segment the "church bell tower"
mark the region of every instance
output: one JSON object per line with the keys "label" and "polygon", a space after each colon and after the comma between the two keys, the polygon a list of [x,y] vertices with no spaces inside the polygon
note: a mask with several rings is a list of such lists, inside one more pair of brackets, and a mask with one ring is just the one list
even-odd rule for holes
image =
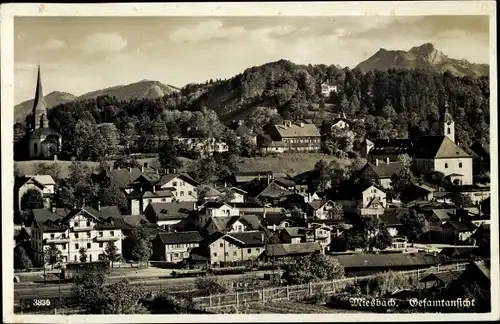
{"label": "church bell tower", "polygon": [[444,105],[444,110],[441,116],[440,121],[440,135],[448,137],[451,141],[455,143],[455,123],[452,115],[449,110],[448,102],[446,101]]}

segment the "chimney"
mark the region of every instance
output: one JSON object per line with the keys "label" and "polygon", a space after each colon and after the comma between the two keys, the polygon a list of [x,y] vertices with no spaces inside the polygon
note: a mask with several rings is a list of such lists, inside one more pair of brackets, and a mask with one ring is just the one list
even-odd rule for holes
{"label": "chimney", "polygon": [[388,156],[386,159],[386,163],[389,164],[390,163],[390,159]]}
{"label": "chimney", "polygon": [[131,167],[128,168],[129,173],[131,173]]}
{"label": "chimney", "polygon": [[261,238],[262,242],[265,242],[264,232],[261,232]]}
{"label": "chimney", "polygon": [[99,200],[97,206],[98,211],[101,211],[101,204]]}
{"label": "chimney", "polygon": [[144,173],[144,166],[141,166],[141,173]]}
{"label": "chimney", "polygon": [[378,166],[379,164],[379,159],[375,159],[375,165]]}
{"label": "chimney", "polygon": [[268,174],[267,177],[267,184],[269,185],[271,181],[271,175]]}
{"label": "chimney", "polygon": [[155,193],[156,188],[153,184],[152,188],[152,192]]}

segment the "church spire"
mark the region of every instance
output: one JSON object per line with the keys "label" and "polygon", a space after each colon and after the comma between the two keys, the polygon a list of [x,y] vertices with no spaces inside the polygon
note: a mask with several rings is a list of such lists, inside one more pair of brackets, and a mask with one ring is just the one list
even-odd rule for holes
{"label": "church spire", "polygon": [[40,65],[38,65],[38,69],[37,82],[35,96],[33,106],[34,129],[47,127],[46,106],[47,106],[44,98],[42,86],[41,75]]}
{"label": "church spire", "polygon": [[40,65],[38,65],[38,68],[37,83],[34,101],[33,112],[41,110],[46,110],[46,104],[44,98],[42,86],[41,75]]}

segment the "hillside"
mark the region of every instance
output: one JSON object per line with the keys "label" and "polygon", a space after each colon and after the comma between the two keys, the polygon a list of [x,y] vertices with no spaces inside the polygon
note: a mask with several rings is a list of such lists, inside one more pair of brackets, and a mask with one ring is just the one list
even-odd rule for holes
{"label": "hillside", "polygon": [[[55,91],[45,96],[46,103],[49,109],[60,104],[66,103],[70,101],[79,100],[84,100],[96,98],[100,96],[106,96],[115,97],[120,101],[125,101],[133,99],[156,99],[172,93],[179,90],[179,89],[173,86],[164,84],[157,81],[143,80],[138,82],[126,85],[116,86],[87,93],[77,97],[71,94],[57,91]],[[15,122],[22,122],[31,111],[33,107],[33,100],[29,100],[15,106]]]}
{"label": "hillside", "polygon": [[[77,97],[72,94],[58,91],[55,91],[50,93],[45,96],[45,100],[48,108],[51,108],[59,104],[62,104],[73,100]],[[33,108],[33,104],[34,100],[33,99],[21,103],[15,106],[14,111],[14,118],[16,122],[24,122],[26,116],[30,114]]]}
{"label": "hillside", "polygon": [[111,97],[115,97],[119,100],[144,99],[155,99],[164,96],[179,90],[177,88],[157,81],[143,80],[138,82],[126,85],[121,85],[90,92],[77,97],[76,100],[84,100],[107,95]]}
{"label": "hillside", "polygon": [[453,75],[460,76],[485,76],[489,75],[489,65],[485,64],[479,64],[471,63],[466,60],[460,60],[451,58],[435,48],[433,44],[427,43],[420,46],[413,47],[409,51],[381,49],[371,57],[355,66],[365,73],[369,71],[380,70],[385,71],[392,68],[405,69],[423,69],[435,72],[441,72],[450,71]]}

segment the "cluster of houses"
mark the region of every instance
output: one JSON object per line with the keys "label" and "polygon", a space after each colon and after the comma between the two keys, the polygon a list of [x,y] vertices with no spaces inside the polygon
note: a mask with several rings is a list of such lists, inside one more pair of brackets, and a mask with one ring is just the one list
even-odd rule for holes
{"label": "cluster of houses", "polygon": [[411,252],[400,218],[412,208],[426,217],[426,233],[422,238],[426,243],[473,244],[481,241],[482,236],[489,235],[490,208],[489,188],[464,185],[464,191],[476,198],[477,206],[468,208],[452,205],[445,191],[427,184],[415,184],[412,190],[414,198],[410,202],[404,203],[389,199],[387,193],[391,186],[390,177],[401,168],[400,162],[381,163],[368,162],[358,173],[359,183],[341,182],[335,189],[323,194],[312,190],[317,173],[310,171],[295,175],[282,174],[264,171],[236,173],[218,185],[208,186],[200,193],[200,184],[187,174],[173,170],[155,170],[146,166],[141,168],[109,169],[93,175],[96,180],[106,178],[118,185],[128,199],[130,215],[122,215],[117,206],[79,206],[72,209],[56,208],[53,200],[55,183],[49,175],[26,176],[16,179],[15,191],[18,201],[28,189],[37,189],[43,194],[45,207],[31,211],[24,230],[28,235],[35,262],[41,265],[44,261],[43,251],[53,244],[60,250],[64,262],[79,262],[81,253],[80,249],[85,247],[88,261],[96,261],[104,258],[107,244],[112,241],[121,254],[122,242],[134,228],[143,227],[152,243],[152,260],[171,263],[190,262],[217,265],[247,264],[259,260],[268,260],[319,253],[331,253],[333,241],[353,226],[352,215],[363,215],[380,218],[393,238],[389,251]]}

